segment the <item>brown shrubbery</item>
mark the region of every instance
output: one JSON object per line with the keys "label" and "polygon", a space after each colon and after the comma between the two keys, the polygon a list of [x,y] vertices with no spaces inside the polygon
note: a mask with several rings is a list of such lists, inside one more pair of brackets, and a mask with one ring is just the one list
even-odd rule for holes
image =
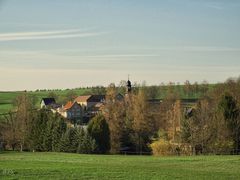
{"label": "brown shrubbery", "polygon": [[163,139],[158,139],[160,140],[154,142],[149,146],[153,149],[152,150],[153,155],[160,156],[180,155],[190,155],[192,154],[192,150],[190,145],[188,144],[180,144],[172,143],[168,141]]}

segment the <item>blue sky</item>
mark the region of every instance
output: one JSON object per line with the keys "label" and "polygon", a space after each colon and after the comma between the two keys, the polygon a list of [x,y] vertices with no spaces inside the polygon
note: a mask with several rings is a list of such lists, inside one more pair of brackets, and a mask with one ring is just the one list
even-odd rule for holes
{"label": "blue sky", "polygon": [[212,83],[225,81],[228,77],[240,76],[240,0],[234,0],[112,0],[31,0],[0,0],[0,90],[15,90],[53,88],[67,88],[96,85],[107,85],[112,82],[118,83],[130,74],[132,81],[141,82],[145,80],[149,85],[172,81],[181,83],[187,80],[200,82],[206,80]]}

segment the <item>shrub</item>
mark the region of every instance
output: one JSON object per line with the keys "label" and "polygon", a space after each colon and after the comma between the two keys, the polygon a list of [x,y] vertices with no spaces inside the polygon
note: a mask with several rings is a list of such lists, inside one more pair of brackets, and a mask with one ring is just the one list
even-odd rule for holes
{"label": "shrub", "polygon": [[226,141],[218,141],[220,140],[216,141],[213,145],[212,148],[215,154],[229,154],[233,151],[234,147],[233,149],[234,145],[234,142],[230,140]]}
{"label": "shrub", "polygon": [[159,139],[158,141],[153,142],[150,146],[152,149],[153,154],[156,155],[164,156],[168,155],[172,155],[173,151],[173,148],[169,142],[163,139]]}
{"label": "shrub", "polygon": [[180,144],[172,143],[164,139],[160,139],[157,141],[153,142],[150,146],[152,150],[153,155],[160,156],[178,155],[191,155],[192,153],[191,146],[188,144]]}

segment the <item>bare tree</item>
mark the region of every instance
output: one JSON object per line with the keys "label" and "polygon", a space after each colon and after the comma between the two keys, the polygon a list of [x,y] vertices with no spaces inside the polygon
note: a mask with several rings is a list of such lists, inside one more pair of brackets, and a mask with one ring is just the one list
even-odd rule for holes
{"label": "bare tree", "polygon": [[112,84],[107,88],[106,101],[104,108],[104,114],[107,121],[109,125],[110,133],[110,138],[111,152],[113,153],[117,153],[120,151],[121,143],[121,138],[123,133],[125,114],[126,113],[125,110],[124,102],[122,99],[118,99],[118,96],[117,89],[114,84]]}

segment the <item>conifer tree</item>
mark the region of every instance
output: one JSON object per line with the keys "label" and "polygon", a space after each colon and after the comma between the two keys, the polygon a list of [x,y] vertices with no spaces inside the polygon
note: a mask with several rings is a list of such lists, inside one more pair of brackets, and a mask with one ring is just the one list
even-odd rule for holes
{"label": "conifer tree", "polygon": [[62,152],[70,152],[69,148],[70,144],[69,135],[70,134],[69,131],[70,131],[68,128],[61,138],[59,145],[59,151]]}
{"label": "conifer tree", "polygon": [[94,152],[96,148],[96,144],[94,139],[86,132],[85,133],[83,129],[81,129],[80,134],[81,139],[80,140],[77,152],[79,153],[86,154],[94,153]]}
{"label": "conifer tree", "polygon": [[93,118],[89,123],[88,127],[88,131],[92,138],[95,139],[97,147],[97,152],[102,153],[107,153],[110,149],[110,134],[108,125],[103,115],[99,114]]}
{"label": "conifer tree", "polygon": [[65,120],[61,117],[57,115],[55,115],[55,119],[53,123],[54,123],[52,133],[52,151],[56,152],[59,151],[60,151],[60,146],[61,140],[66,131],[67,127]]}

